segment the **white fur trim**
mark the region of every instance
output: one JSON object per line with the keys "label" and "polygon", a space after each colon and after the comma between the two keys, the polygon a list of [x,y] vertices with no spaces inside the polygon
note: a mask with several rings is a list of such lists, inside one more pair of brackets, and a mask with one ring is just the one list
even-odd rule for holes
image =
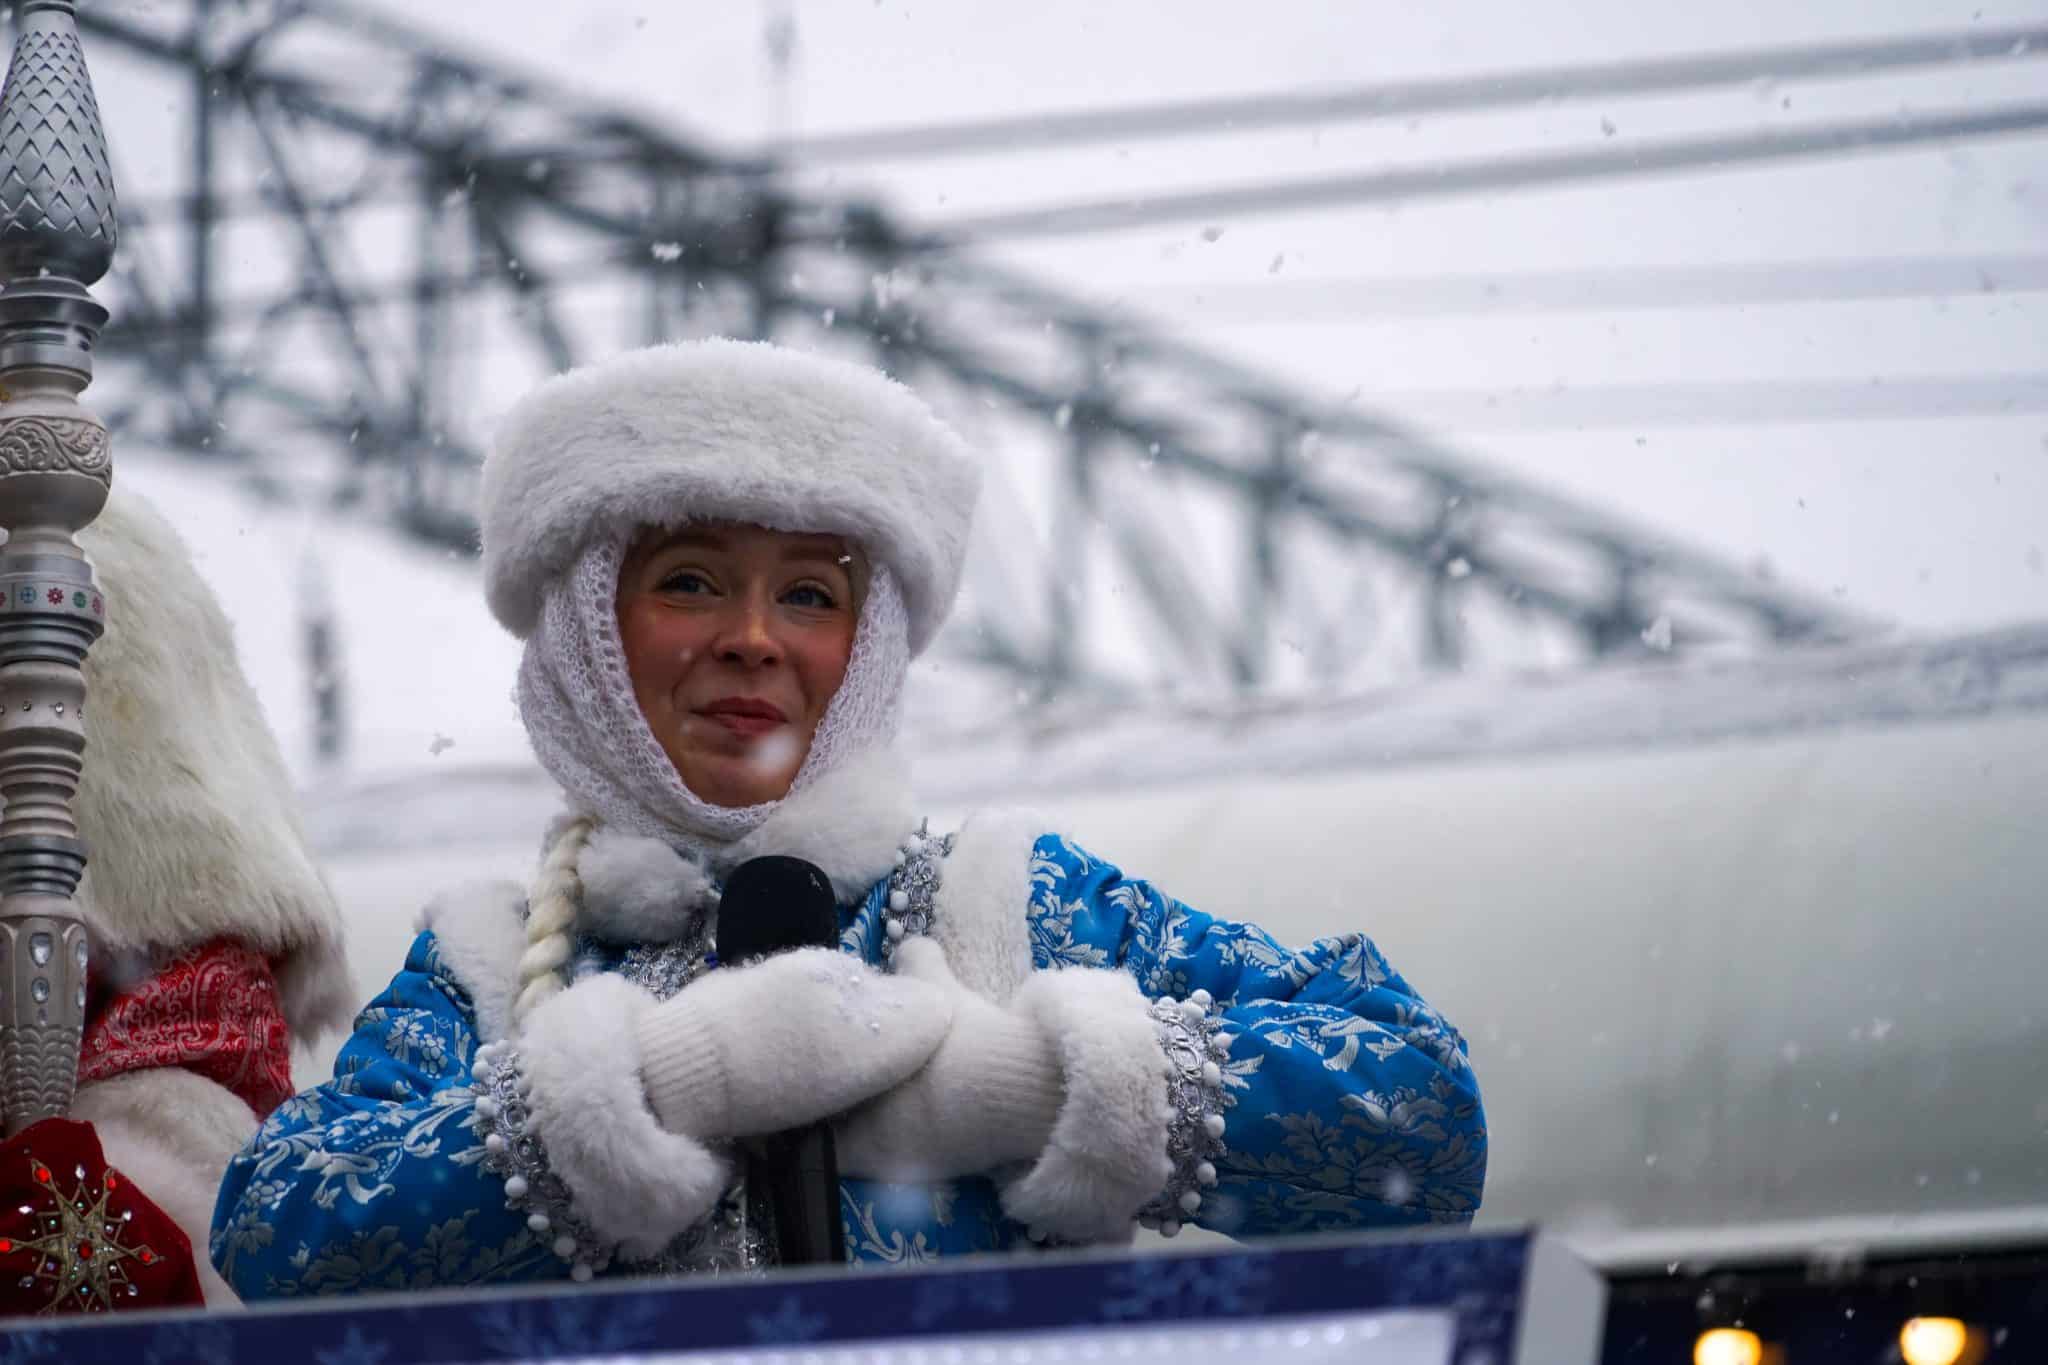
{"label": "white fur trim", "polygon": [[576,1211],[596,1233],[636,1260],[652,1256],[705,1216],[732,1179],[729,1164],[701,1142],[663,1128],[648,1107],[641,1079],[637,1017],[654,1003],[652,995],[619,977],[599,974],[544,1001],[529,1016],[518,1039],[530,1092],[531,1126],[544,1143],[552,1169],[570,1188]]}
{"label": "white fur trim", "polygon": [[976,993],[1002,1004],[1033,975],[1028,923],[1030,854],[1037,840],[1050,826],[1031,812],[999,810],[974,814],[956,835],[952,850],[944,860],[936,898],[934,932],[960,982]]}
{"label": "white fur trim", "polygon": [[87,749],[76,809],[90,858],[78,900],[96,939],[109,945],[176,952],[222,936],[250,944],[278,964],[282,1004],[295,1037],[303,1041],[345,1025],[359,998],[343,957],[341,915],[306,845],[289,776],[255,695],[240,669],[230,625],[173,528],[140,497],[117,486],[99,518],[79,535],[107,601],[107,629],[85,658]]}
{"label": "white fur trim", "polygon": [[599,530],[709,518],[735,520],[785,530],[847,534],[894,570],[909,609],[911,653],[919,653],[938,632],[955,595],[981,475],[964,443],[909,390],[869,367],[763,343],[715,339],[639,349],[554,377],[531,392],[507,413],[483,470],[481,535],[488,600],[495,615],[514,635],[525,639],[538,623],[543,584],[569,567]]}
{"label": "white fur trim", "polygon": [[878,749],[848,759],[822,774],[812,785],[785,798],[773,814],[756,829],[721,852],[717,860],[721,876],[752,857],[775,854],[805,858],[825,872],[842,903],[864,895],[893,869],[896,850],[916,826],[904,759],[892,750]]}
{"label": "white fur trim", "polygon": [[606,941],[621,944],[670,942],[687,934],[704,915],[712,893],[710,873],[659,839],[601,828],[590,837],[575,867],[583,892],[576,927]]}
{"label": "white fur trim", "polygon": [[[905,764],[893,750],[874,750],[837,766],[808,788],[787,798],[755,832],[721,852],[716,869],[722,877],[750,857],[776,853],[804,858],[823,869],[842,902],[859,898],[893,869],[896,849],[915,826]],[[512,882],[467,883],[436,896],[418,915],[415,928],[435,931],[444,965],[471,997],[481,1037],[488,1042],[508,1035],[519,982],[519,961],[527,946],[524,920],[526,891]],[[598,831],[584,851],[577,872],[584,892],[578,926],[623,942],[672,937],[674,930],[658,935],[645,931],[667,924],[653,894],[662,882],[662,857],[686,869],[690,866],[664,846],[634,836]],[[1024,863],[1018,861],[1012,893],[1021,895]],[[1022,942],[1024,919],[1018,903],[1016,932]]]}
{"label": "white fur trim", "polygon": [[163,1068],[117,1076],[79,1089],[68,1117],[93,1124],[108,1161],[173,1220],[190,1241],[208,1307],[234,1306],[240,1301],[212,1267],[208,1253],[212,1214],[227,1162],[254,1136],[258,1119],[243,1100],[216,1083],[180,1068]]}
{"label": "white fur trim", "polygon": [[525,891],[513,882],[497,881],[465,883],[438,895],[423,908],[415,922],[416,929],[435,932],[441,963],[470,997],[480,1040],[488,1043],[508,1036],[519,975],[519,961],[527,945],[524,925]]}
{"label": "white fur trim", "polygon": [[1174,1171],[1166,1148],[1172,1115],[1165,1075],[1166,1057],[1144,997],[1131,975],[1115,969],[1066,968],[1039,972],[1017,993],[1016,1006],[1031,1013],[1060,1050],[1066,1095],[1048,1145],[1036,1164],[1002,1191],[1002,1205],[1012,1218],[1071,1242],[1129,1241],[1137,1212],[1166,1186]]}

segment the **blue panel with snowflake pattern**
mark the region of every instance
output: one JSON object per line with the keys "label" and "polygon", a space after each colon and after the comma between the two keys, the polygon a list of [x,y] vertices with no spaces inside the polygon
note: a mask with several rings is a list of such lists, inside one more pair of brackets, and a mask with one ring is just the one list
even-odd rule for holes
{"label": "blue panel with snowflake pattern", "polygon": [[[1252,1323],[1280,1319],[1434,1310],[1454,1317],[1452,1361],[1515,1362],[1526,1287],[1554,1250],[1525,1232],[1472,1235],[1436,1233],[1278,1244],[1174,1255],[1061,1254],[975,1260],[903,1271],[860,1270],[655,1283],[650,1281],[293,1301],[233,1314],[114,1318],[28,1326],[0,1335],[0,1365],[28,1360],[213,1365],[412,1365],[416,1362],[550,1361],[576,1357],[763,1350],[811,1343],[880,1344],[1066,1329]],[[1599,1310],[1597,1282],[1587,1271],[1583,1338],[1592,1343]],[[1559,1298],[1554,1280],[1538,1298]]]}

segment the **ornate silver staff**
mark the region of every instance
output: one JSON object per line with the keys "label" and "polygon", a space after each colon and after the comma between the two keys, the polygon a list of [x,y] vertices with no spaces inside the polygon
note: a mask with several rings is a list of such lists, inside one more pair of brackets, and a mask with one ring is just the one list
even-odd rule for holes
{"label": "ornate silver staff", "polygon": [[86,290],[108,270],[116,240],[115,204],[102,127],[78,36],[74,0],[25,0],[17,5],[18,32],[0,103],[0,350],[0,524],[9,536],[0,554],[0,962],[0,1105],[7,1134],[67,1110],[75,1090],[86,993],[87,934],[73,900],[87,857],[72,814],[83,752],[84,657],[102,630],[105,605],[74,535],[102,510],[112,480],[108,432],[76,399],[92,378],[92,349],[109,313]]}

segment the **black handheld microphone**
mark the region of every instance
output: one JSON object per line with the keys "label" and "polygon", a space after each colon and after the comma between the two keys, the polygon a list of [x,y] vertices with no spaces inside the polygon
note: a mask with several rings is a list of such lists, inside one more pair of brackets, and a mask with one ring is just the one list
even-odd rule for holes
{"label": "black handheld microphone", "polygon": [[[813,946],[837,948],[839,937],[836,899],[825,873],[804,859],[768,855],[743,862],[726,880],[718,911],[716,950],[720,963],[731,966],[784,951]],[[830,1123],[821,1122],[761,1139],[746,1156],[748,1198],[763,1194],[769,1202],[779,1261],[786,1265],[841,1263],[847,1261],[840,1212],[839,1182]]]}

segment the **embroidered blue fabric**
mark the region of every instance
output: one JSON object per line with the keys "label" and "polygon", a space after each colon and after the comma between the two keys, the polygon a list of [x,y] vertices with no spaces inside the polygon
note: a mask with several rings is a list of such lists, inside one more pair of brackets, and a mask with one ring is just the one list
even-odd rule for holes
{"label": "embroidered blue fabric", "polygon": [[[1031,853],[1027,916],[1035,966],[1125,969],[1151,998],[1209,991],[1230,1047],[1222,1061],[1227,1127],[1217,1180],[1192,1221],[1240,1238],[1343,1228],[1467,1223],[1480,1203],[1488,1147],[1483,1114],[1465,1043],[1360,933],[1331,936],[1292,951],[1252,924],[1217,919],[1183,904],[1057,835],[1042,836]],[[571,1267],[506,1204],[503,1180],[483,1167],[472,1070],[478,1037],[472,1004],[427,931],[415,940],[398,975],[359,1015],[330,1081],[279,1106],[227,1168],[215,1211],[209,1253],[226,1279],[244,1299],[566,1279]],[[915,1185],[846,1179],[840,1192],[850,1260],[896,1265],[1023,1245],[1023,1228],[1005,1217],[988,1178]],[[841,912],[843,950],[880,963],[886,881]]]}

